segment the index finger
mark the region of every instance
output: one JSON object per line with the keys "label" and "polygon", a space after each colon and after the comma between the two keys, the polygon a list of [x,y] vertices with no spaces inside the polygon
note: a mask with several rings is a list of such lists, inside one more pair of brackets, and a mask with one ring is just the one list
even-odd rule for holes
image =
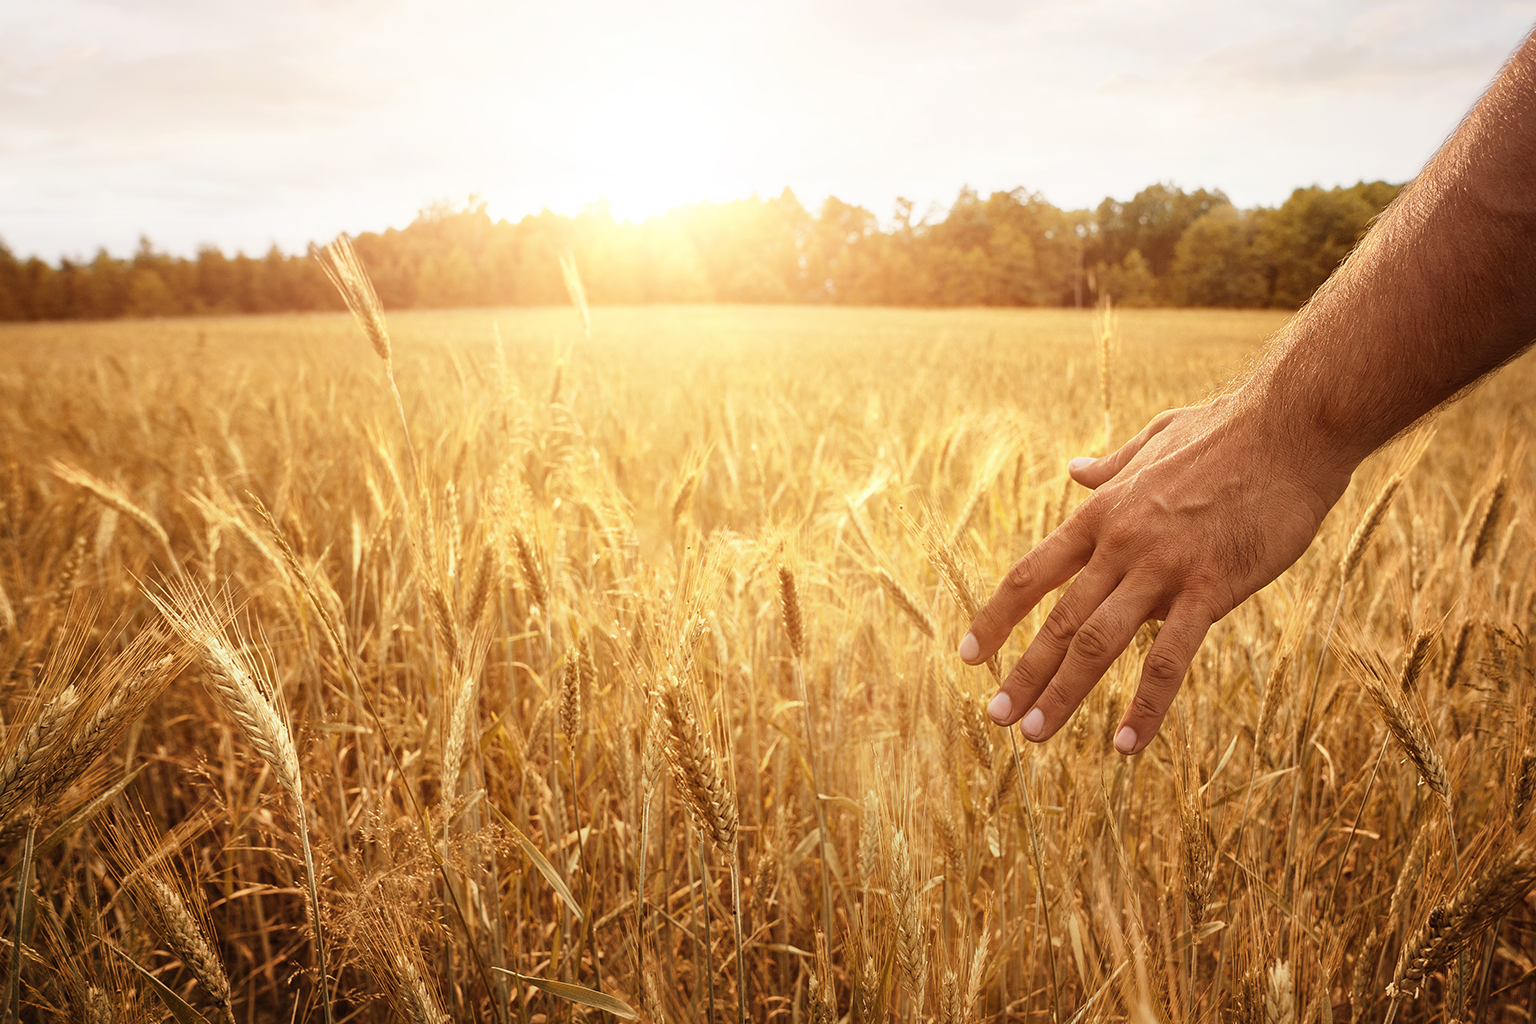
{"label": "index finger", "polygon": [[998,651],[1008,638],[1013,627],[1048,594],[1068,580],[1089,561],[1094,549],[1093,538],[1083,524],[1081,513],[1072,516],[1015,564],[1009,571],[973,621],[959,651],[961,658],[969,664],[982,664]]}

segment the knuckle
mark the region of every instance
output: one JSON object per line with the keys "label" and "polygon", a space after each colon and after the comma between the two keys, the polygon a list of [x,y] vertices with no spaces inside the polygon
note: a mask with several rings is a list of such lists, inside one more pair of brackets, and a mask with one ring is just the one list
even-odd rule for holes
{"label": "knuckle", "polygon": [[1033,682],[1033,674],[1025,660],[1021,659],[1013,668],[1005,679],[1001,688],[1008,693],[1018,714],[1023,714],[1018,709],[1027,709],[1038,689]]}
{"label": "knuckle", "polygon": [[1003,645],[1014,630],[1013,626],[998,613],[990,608],[984,608],[971,624],[971,633],[985,649]]}
{"label": "knuckle", "polygon": [[1096,533],[1103,518],[1106,502],[1104,490],[1097,490],[1070,512],[1063,524],[1063,529],[1075,531],[1090,536]]}
{"label": "knuckle", "polygon": [[1096,619],[1090,619],[1077,630],[1071,645],[1078,656],[1095,665],[1111,659],[1119,652],[1114,650],[1114,644],[1104,623]]}
{"label": "knuckle", "polygon": [[1043,641],[1050,649],[1060,650],[1065,649],[1071,642],[1077,630],[1068,623],[1066,616],[1059,607],[1046,618],[1039,631],[1036,641]]}
{"label": "knuckle", "polygon": [[1008,571],[1004,580],[1004,585],[1012,590],[1027,591],[1032,585],[1034,578],[1034,572],[1029,558],[1025,557],[1016,562]]}
{"label": "knuckle", "polygon": [[1132,721],[1149,722],[1160,722],[1164,714],[1164,710],[1158,697],[1149,691],[1148,687],[1144,685],[1138,689],[1131,702],[1126,718]]}
{"label": "knuckle", "polygon": [[996,640],[999,644],[1008,638],[1008,634],[1013,632],[1017,617],[1008,617],[1009,602],[999,594],[995,594],[975,616],[975,622],[971,622],[971,632],[980,640]]}
{"label": "knuckle", "polygon": [[1107,555],[1120,555],[1129,550],[1137,539],[1138,533],[1135,527],[1126,522],[1125,517],[1119,516],[1110,520],[1102,531],[1095,549]]}
{"label": "knuckle", "polygon": [[1161,690],[1176,688],[1182,683],[1185,667],[1182,661],[1167,650],[1154,645],[1145,658],[1143,669],[1144,682],[1157,687]]}

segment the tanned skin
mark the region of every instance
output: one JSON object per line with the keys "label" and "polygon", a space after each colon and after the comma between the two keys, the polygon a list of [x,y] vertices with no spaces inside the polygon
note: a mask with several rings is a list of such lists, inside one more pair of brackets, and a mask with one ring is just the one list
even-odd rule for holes
{"label": "tanned skin", "polygon": [[980,665],[1000,649],[1017,623],[1054,589],[1072,581],[988,708],[994,720],[1040,742],[1054,735],[1147,620],[1165,622],[1144,661],[1138,688],[1113,741],[1121,754],[1137,754],[1154,738],[1209,627],[1288,568],[1303,554],[1363,459],[1413,423],[1523,351],[1536,339],[1536,35],[1533,31],[1449,140],[1389,207],[1354,252],[1284,329],[1248,378],[1205,404],[1161,413],[1123,447],[1103,459],[1073,459],[1068,468],[1075,481],[1096,491],[1072,515],[1013,567],[972,624],[959,652],[964,662]]}

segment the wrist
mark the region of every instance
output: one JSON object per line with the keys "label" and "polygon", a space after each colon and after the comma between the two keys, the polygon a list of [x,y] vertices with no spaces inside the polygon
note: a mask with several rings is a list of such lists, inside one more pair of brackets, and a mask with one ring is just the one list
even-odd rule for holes
{"label": "wrist", "polygon": [[1346,491],[1355,470],[1376,446],[1361,441],[1358,431],[1351,431],[1333,419],[1314,393],[1285,387],[1261,370],[1236,391],[1213,402],[1230,430],[1246,439],[1251,450],[1267,461],[1268,475],[1285,479],[1313,496],[1320,519]]}

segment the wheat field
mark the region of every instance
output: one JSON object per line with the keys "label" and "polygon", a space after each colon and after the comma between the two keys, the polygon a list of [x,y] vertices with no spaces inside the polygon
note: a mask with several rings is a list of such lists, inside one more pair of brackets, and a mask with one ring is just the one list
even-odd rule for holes
{"label": "wheat field", "polygon": [[[572,1021],[941,1022],[1529,1020],[1536,990],[1530,813],[1536,778],[1536,667],[1530,434],[1536,367],[1528,358],[1364,466],[1301,563],[1213,629],[1157,742],[1130,760],[1109,746],[1152,626],[1052,742],[1016,743],[984,718],[994,679],[952,655],[968,621],[955,595],[982,594],[1086,495],[1064,475],[1066,460],[1126,439],[1159,409],[1200,400],[1284,323],[1280,314],[1127,309],[1113,325],[1091,311],[644,308],[466,310],[392,315],[369,336],[343,314],[0,327],[0,750],[6,1013],[35,1021]],[[1042,619],[1035,612],[1004,650],[1004,670]]]}

